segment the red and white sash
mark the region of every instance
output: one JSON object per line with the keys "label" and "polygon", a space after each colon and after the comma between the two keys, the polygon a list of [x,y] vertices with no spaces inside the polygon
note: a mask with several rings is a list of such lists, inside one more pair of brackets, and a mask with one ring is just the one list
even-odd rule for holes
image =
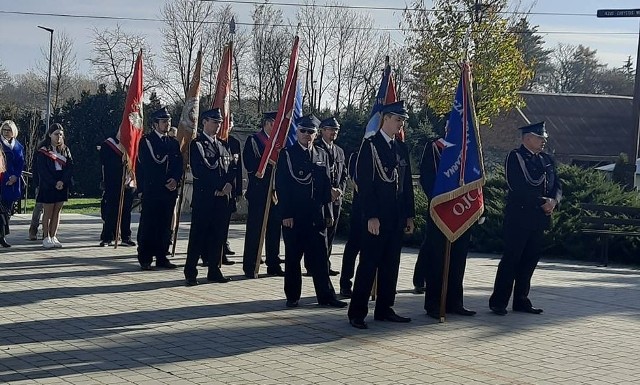
{"label": "red and white sash", "polygon": [[124,152],[121,148],[121,145],[115,142],[116,141],[112,138],[108,138],[105,142],[117,155],[121,157],[122,156]]}
{"label": "red and white sash", "polygon": [[67,158],[61,154],[58,153],[52,150],[48,150],[44,148],[39,148],[39,152],[43,154],[62,167],[66,167]]}

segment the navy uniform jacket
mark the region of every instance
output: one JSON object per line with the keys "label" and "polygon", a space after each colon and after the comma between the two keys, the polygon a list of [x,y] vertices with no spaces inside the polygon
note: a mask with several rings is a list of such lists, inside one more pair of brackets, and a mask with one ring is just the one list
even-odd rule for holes
{"label": "navy uniform jacket", "polygon": [[208,203],[212,203],[215,196],[215,191],[222,191],[225,185],[229,183],[233,186],[235,179],[235,175],[230,172],[231,156],[226,147],[226,144],[218,139],[214,143],[208,138],[204,134],[200,133],[190,144],[190,164],[193,177],[193,184],[192,207],[203,207]]}
{"label": "navy uniform jacket", "polygon": [[247,171],[248,181],[246,193],[246,198],[249,200],[258,199],[265,200],[269,185],[272,169],[272,167],[269,163],[265,169],[265,173],[262,178],[258,178],[255,174],[257,170],[269,136],[262,130],[247,138],[242,155],[244,166]]}
{"label": "navy uniform jacket", "polygon": [[243,185],[242,164],[242,151],[241,144],[239,140],[233,136],[229,136],[227,140],[228,148],[231,157],[230,170],[234,177],[234,181],[232,184],[234,188],[233,193],[233,198],[237,197],[242,196]]}
{"label": "navy uniform jacket", "polygon": [[118,147],[116,147],[119,142],[116,138],[110,137],[102,143],[99,151],[100,161],[103,167],[103,181],[105,192],[108,194],[120,194],[122,184],[123,162],[122,163],[123,153]]}
{"label": "navy uniform jacket", "polygon": [[392,219],[398,220],[400,226],[405,227],[406,219],[415,217],[414,198],[411,175],[411,169],[407,147],[404,143],[395,140],[395,150],[388,145],[380,130],[375,135],[364,140],[360,149],[356,168],[358,192],[364,219],[378,218],[381,222]]}
{"label": "navy uniform jacket", "polygon": [[55,166],[55,162],[41,151],[51,151],[51,146],[49,147],[42,147],[36,154],[37,161],[35,162],[37,169],[39,183],[39,187],[42,187],[46,189],[53,189],[59,179],[62,181],[65,188],[71,187],[72,181],[72,175],[74,164],[69,148],[65,146],[62,151],[62,155],[66,158],[66,165],[62,167],[62,172],[58,173]]}
{"label": "navy uniform jacket", "polygon": [[420,184],[425,194],[429,200],[431,200],[436,177],[442,152],[444,146],[437,140],[431,141],[426,144],[422,155],[422,159],[420,165]]}
{"label": "navy uniform jacket", "polygon": [[295,227],[297,223],[309,224],[315,228],[326,228],[325,218],[332,218],[330,174],[328,164],[328,156],[326,152],[312,146],[311,152],[305,151],[298,142],[280,152],[276,177],[276,188],[282,213],[282,219],[293,218]]}
{"label": "navy uniform jacket", "polygon": [[[315,146],[323,150],[327,153],[329,162],[331,186],[339,189],[344,193],[346,188],[347,178],[348,177],[347,172],[345,155],[343,149],[337,146],[334,142],[331,149],[329,149],[324,141],[321,139],[315,141]],[[340,198],[333,203],[339,206],[342,202],[342,198]]]}
{"label": "navy uniform jacket", "polygon": [[546,215],[541,207],[545,202],[544,197],[552,198],[559,202],[562,196],[561,186],[553,159],[547,154],[542,152],[536,155],[522,145],[519,149],[512,150],[507,156],[505,164],[505,174],[508,186],[507,203],[505,209],[505,220],[506,224],[512,224],[531,229],[549,229],[551,221],[551,216]]}
{"label": "navy uniform jacket", "polygon": [[161,139],[154,130],[141,138],[139,146],[137,169],[137,175],[138,188],[149,197],[163,198],[168,197],[177,196],[178,189],[170,191],[165,187],[167,180],[172,178],[178,182],[180,182],[183,170],[182,159],[178,141],[173,138],[165,136],[165,140]]}

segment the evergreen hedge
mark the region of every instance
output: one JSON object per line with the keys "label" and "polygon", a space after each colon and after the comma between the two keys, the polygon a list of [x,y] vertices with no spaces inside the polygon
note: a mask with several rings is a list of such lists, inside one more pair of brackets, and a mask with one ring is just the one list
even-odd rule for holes
{"label": "evergreen hedge", "polygon": [[[553,217],[552,228],[546,234],[544,252],[545,257],[556,257],[570,259],[595,261],[599,259],[600,245],[594,235],[581,233],[580,217],[584,215],[580,203],[592,203],[636,207],[640,207],[640,195],[636,192],[626,192],[619,185],[608,179],[604,173],[579,168],[575,166],[559,165],[558,171],[563,187],[563,198]],[[500,254],[503,249],[503,213],[507,189],[503,167],[498,167],[488,178],[483,190],[485,199],[485,222],[481,225],[475,225],[472,230],[472,247],[473,251]],[[629,237],[611,237],[609,247],[610,261],[640,264],[640,239]],[[405,238],[405,246],[419,247],[424,238],[425,217],[427,213],[427,198],[419,187],[415,187],[416,205],[416,230],[414,234]],[[340,219],[338,232],[344,237],[348,234],[351,203],[351,195],[348,191],[343,206],[343,214]]]}

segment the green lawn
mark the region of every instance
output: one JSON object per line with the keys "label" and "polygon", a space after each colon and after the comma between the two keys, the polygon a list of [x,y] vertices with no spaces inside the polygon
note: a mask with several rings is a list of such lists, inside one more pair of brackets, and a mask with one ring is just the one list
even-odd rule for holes
{"label": "green lawn", "polygon": [[[100,214],[100,198],[71,198],[65,204],[62,211],[64,213],[89,214]],[[29,198],[27,205],[27,212],[31,212],[35,203],[35,200]]]}

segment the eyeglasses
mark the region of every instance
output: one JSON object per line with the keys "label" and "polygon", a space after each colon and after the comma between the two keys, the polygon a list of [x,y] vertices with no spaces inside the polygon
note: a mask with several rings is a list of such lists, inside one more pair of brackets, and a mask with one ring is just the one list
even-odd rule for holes
{"label": "eyeglasses", "polygon": [[12,129],[10,128],[4,128],[0,131],[7,132],[12,132]]}
{"label": "eyeglasses", "polygon": [[299,128],[298,131],[300,133],[308,134],[312,134],[316,133],[316,130],[314,129]]}

